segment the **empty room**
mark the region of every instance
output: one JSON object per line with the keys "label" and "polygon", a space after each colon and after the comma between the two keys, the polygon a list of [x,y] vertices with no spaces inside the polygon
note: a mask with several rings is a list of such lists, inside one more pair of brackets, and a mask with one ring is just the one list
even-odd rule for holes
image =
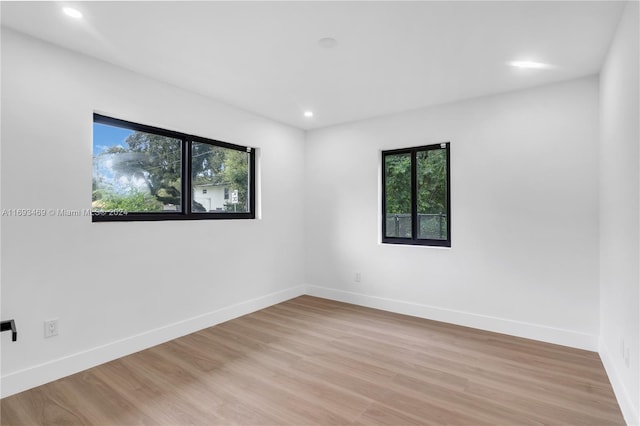
{"label": "empty room", "polygon": [[471,1],[217,2],[213,1],[67,2],[0,2],[1,31],[1,206],[0,404],[2,425],[640,425],[640,65],[639,1]]}

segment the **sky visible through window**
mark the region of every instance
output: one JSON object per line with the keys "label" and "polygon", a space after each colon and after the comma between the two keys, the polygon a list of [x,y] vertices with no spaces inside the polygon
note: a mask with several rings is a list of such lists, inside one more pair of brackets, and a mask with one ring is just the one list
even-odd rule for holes
{"label": "sky visible through window", "polygon": [[[113,168],[113,154],[106,157],[100,155],[110,148],[117,146],[127,149],[128,145],[126,142],[126,138],[135,132],[133,130],[97,123],[93,123],[93,147],[94,169],[94,179],[100,182],[105,181],[115,183],[113,189],[117,192],[123,192],[115,180],[115,174]],[[128,179],[121,179],[123,183],[129,183]]]}
{"label": "sky visible through window", "polygon": [[93,128],[93,155],[94,157],[113,146],[120,146],[126,149],[128,147],[125,141],[128,136],[135,132],[132,130],[106,125],[98,123],[94,123]]}
{"label": "sky visible through window", "polygon": [[130,212],[178,211],[181,201],[181,157],[182,145],[180,139],[172,138],[94,122],[93,155],[93,182],[92,207],[96,209],[109,210],[121,209]]}

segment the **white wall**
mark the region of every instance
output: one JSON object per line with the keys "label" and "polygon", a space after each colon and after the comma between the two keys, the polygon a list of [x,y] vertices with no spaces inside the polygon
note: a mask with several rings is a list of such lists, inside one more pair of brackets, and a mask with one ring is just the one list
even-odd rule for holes
{"label": "white wall", "polygon": [[[215,323],[303,293],[303,204],[304,132],[226,106],[130,72],[52,46],[8,30],[2,32],[2,208],[85,209],[91,206],[92,146],[92,115],[94,111],[136,122],[259,148],[262,219],[251,221],[207,221],[91,223],[91,217],[2,217],[2,319],[15,318],[20,336],[17,343],[11,343],[9,333],[2,333],[2,396],[7,395]],[[59,317],[60,336],[44,340],[43,320]],[[202,279],[202,264],[216,270],[216,280]],[[282,199],[290,200],[283,209]]]}
{"label": "white wall", "polygon": [[[598,200],[597,192],[598,82],[596,76],[566,83],[435,107],[308,132],[306,156],[306,279],[310,293],[355,303],[593,350],[597,349],[598,321]],[[451,141],[452,241],[451,249],[380,244],[379,172],[380,150],[423,145]],[[354,272],[361,272],[362,282],[354,282]]]}
{"label": "white wall", "polygon": [[631,2],[627,5],[601,73],[600,214],[600,289],[600,353],[628,424],[640,424],[640,368],[640,316],[640,275],[639,202],[640,198],[639,167],[640,163],[639,96],[639,8],[637,2]]}
{"label": "white wall", "polygon": [[[2,29],[2,134],[1,180],[2,208],[84,209],[90,206],[92,112],[260,148],[261,220],[251,221],[215,221],[92,224],[89,217],[2,218],[2,318],[16,318],[20,340],[12,344],[7,333],[2,334],[2,397],[302,293],[305,281],[311,294],[593,350],[600,335],[600,351],[628,422],[638,414],[638,294],[640,249],[638,235],[638,3],[628,6],[601,77],[602,95],[596,77],[416,111],[308,132],[296,130],[129,72]],[[448,141],[452,142],[452,249],[380,245],[379,172],[380,150]],[[61,336],[43,339],[43,319],[60,318]],[[220,266],[219,281],[201,281],[200,265]],[[619,345],[623,337],[630,348],[630,368],[625,366]],[[598,150],[599,118],[602,122],[602,141]],[[362,274],[362,282],[353,282],[356,271]],[[281,200],[290,200],[283,210]]]}

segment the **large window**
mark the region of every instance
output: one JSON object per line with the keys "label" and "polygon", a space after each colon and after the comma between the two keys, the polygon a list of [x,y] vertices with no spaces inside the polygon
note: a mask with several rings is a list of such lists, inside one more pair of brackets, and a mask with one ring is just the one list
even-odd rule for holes
{"label": "large window", "polygon": [[93,168],[92,213],[93,221],[211,219],[253,219],[255,215],[255,151],[251,148],[175,132],[94,114],[93,137]]}
{"label": "large window", "polygon": [[449,143],[431,145],[382,152],[382,192],[382,241],[386,243],[440,246],[451,247],[450,181],[450,154]]}

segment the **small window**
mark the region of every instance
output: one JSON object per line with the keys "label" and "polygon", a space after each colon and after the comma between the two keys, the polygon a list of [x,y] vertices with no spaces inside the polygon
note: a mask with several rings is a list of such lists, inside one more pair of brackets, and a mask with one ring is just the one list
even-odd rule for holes
{"label": "small window", "polygon": [[383,171],[382,176],[382,243],[439,246],[451,247],[450,181],[450,154],[449,143],[431,145],[382,152]]}
{"label": "small window", "polygon": [[[139,124],[94,114],[93,141],[93,174],[92,213],[93,221],[215,219],[255,219],[255,151],[251,148]],[[228,188],[232,184],[239,196],[232,202],[228,202]]]}

